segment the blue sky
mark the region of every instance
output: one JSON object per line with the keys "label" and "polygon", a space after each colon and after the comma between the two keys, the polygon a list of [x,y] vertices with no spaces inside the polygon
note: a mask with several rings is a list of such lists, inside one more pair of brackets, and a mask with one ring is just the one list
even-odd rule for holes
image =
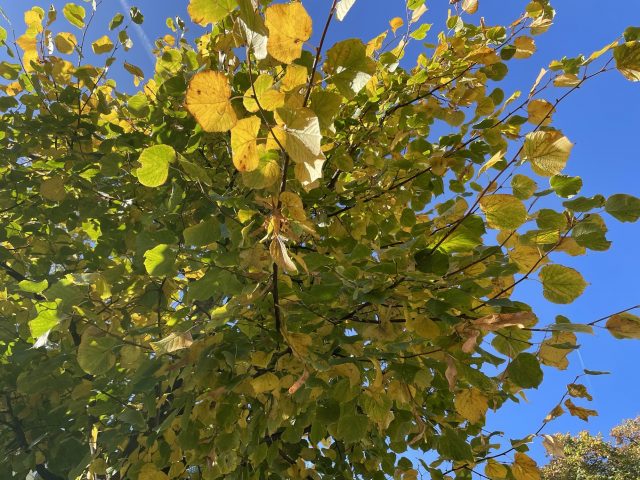
{"label": "blue sky", "polygon": [[[553,122],[576,144],[565,173],[582,176],[585,185],[582,193],[586,195],[624,193],[640,196],[640,158],[637,145],[640,132],[640,85],[628,82],[617,72],[613,71],[590,81],[561,104]],[[585,382],[595,398],[591,405],[601,413],[587,424],[574,417],[563,416],[548,427],[546,432],[576,432],[582,429],[604,433],[622,420],[640,414],[640,376],[636,362],[640,359],[640,341],[614,341],[606,331],[598,330],[594,336],[581,335],[581,358],[575,353],[570,355],[571,365],[567,371],[545,370],[545,379],[539,391],[528,391],[529,404],[508,406],[489,417],[489,428],[503,430],[508,436],[519,438],[536,430],[546,414],[563,394],[565,387],[584,368],[611,371],[612,375],[591,377]],[[608,236],[614,245],[608,252],[593,252],[579,258],[557,257],[560,263],[577,268],[590,283],[584,295],[570,306],[559,306],[543,301],[540,284],[534,279],[522,283],[514,295],[531,304],[543,323],[552,322],[556,314],[564,314],[575,322],[587,322],[640,302],[640,255],[637,248],[640,237],[640,224],[622,224],[608,216],[610,230]],[[592,52],[611,42],[629,25],[640,25],[640,1],[609,4],[596,0],[556,1],[557,15],[555,23],[549,32],[536,38],[538,52],[531,59],[509,62],[510,76],[500,85],[508,95],[514,90],[528,90],[541,67],[546,67],[551,59]],[[334,22],[329,31],[326,47],[343,38],[358,37],[368,40],[389,27],[386,21],[395,16],[404,16],[404,2],[400,0],[358,0],[343,23]],[[130,0],[126,2],[139,7],[145,15],[144,31],[151,40],[168,32],[165,23],[165,17],[179,15],[186,19],[186,0]],[[522,0],[480,0],[480,10],[469,19],[477,23],[482,15],[488,24],[510,23],[528,3]],[[447,0],[426,0],[429,10],[421,20],[434,25],[426,40],[431,42],[443,27],[449,5]],[[103,34],[108,21],[116,10],[123,11],[123,0],[104,0],[89,36],[90,41]],[[0,4],[20,34],[23,27],[22,11],[32,5],[47,6],[50,2],[0,0]],[[153,66],[146,42],[137,35],[132,35],[136,46],[124,58],[151,73]],[[315,25],[312,43],[316,44],[330,4],[330,0],[308,0],[304,3],[314,19]],[[114,76],[124,88],[131,89],[131,77],[117,72]],[[414,42],[408,51],[407,59],[415,58],[422,48],[420,42]],[[539,461],[545,458],[538,441],[533,453]],[[52,2],[60,12],[66,2],[56,0]],[[553,101],[559,91],[553,91],[543,98]]]}

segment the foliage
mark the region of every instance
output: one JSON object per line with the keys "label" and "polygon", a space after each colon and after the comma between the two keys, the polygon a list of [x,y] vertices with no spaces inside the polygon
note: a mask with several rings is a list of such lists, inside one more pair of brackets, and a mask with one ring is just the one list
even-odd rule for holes
{"label": "foliage", "polygon": [[[1,89],[0,290],[0,470],[3,478],[23,478],[33,469],[43,478],[167,479],[172,478],[417,478],[410,451],[435,452],[435,461],[421,464],[433,479],[468,478],[480,467],[490,479],[539,479],[537,464],[526,454],[532,435],[501,450],[494,433],[483,429],[486,415],[543,383],[542,365],[565,369],[579,333],[589,333],[602,321],[617,338],[639,338],[640,318],[626,311],[581,325],[559,316],[553,324],[541,325],[529,306],[511,297],[515,286],[534,276],[541,280],[545,299],[560,304],[572,302],[588,285],[579,272],[558,262],[562,253],[573,256],[607,249],[605,212],[625,223],[640,218],[640,199],[627,195],[580,197],[581,179],[562,174],[573,145],[551,121],[558,104],[592,78],[616,68],[632,82],[640,78],[640,44],[637,27],[596,53],[552,62],[529,90],[508,95],[498,86],[509,66],[535,53],[535,37],[550,28],[555,12],[546,0],[531,1],[522,16],[506,27],[475,21],[478,1],[455,2],[444,30],[425,45],[413,68],[404,68],[407,42],[424,40],[432,26],[424,21],[424,0],[408,0],[406,19],[392,18],[389,29],[367,43],[353,37],[325,49],[326,30],[347,15],[355,0],[333,0],[328,17],[314,26],[303,4],[245,0],[190,1],[191,21],[168,19],[169,33],[155,42],[157,62],[151,78],[138,66],[118,60],[118,53],[134,47],[128,32],[145,19],[138,8],[114,15],[107,28],[95,33],[95,2],[25,11],[26,32],[0,29],[6,60],[0,62]],[[574,384],[544,423],[565,411],[585,419],[594,412],[573,403],[584,401],[583,387]],[[133,93],[119,89],[109,72],[120,64],[139,86]],[[316,50],[308,44],[313,28],[321,34]],[[186,29],[206,28],[194,42]]]}
{"label": "foliage", "polygon": [[545,444],[552,459],[550,463],[542,469],[542,479],[547,480],[572,480],[576,479],[591,480],[626,480],[637,477],[640,470],[640,417],[632,420],[628,420],[613,429],[610,434],[613,440],[609,441],[604,440],[601,435],[593,436],[584,430],[574,437],[567,434],[556,434],[545,439]]}

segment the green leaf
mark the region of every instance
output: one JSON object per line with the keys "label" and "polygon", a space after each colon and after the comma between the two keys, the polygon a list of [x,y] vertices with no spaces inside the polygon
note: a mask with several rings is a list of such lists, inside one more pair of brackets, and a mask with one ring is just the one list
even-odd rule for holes
{"label": "green leaf", "polygon": [[614,48],[613,55],[615,59],[617,68],[624,77],[631,81],[636,82],[640,81],[640,40],[635,40],[633,41],[629,41]]}
{"label": "green leaf", "polygon": [[63,8],[63,14],[66,19],[73,25],[81,29],[85,26],[84,20],[86,15],[85,9],[81,6],[77,5],[73,3],[67,3]]}
{"label": "green leaf", "polygon": [[48,282],[46,279],[39,282],[36,282],[27,280],[23,280],[18,283],[19,288],[23,291],[31,293],[40,293],[45,290],[48,286]]}
{"label": "green leaf", "polygon": [[141,165],[136,171],[135,175],[139,178],[140,183],[148,187],[157,187],[163,185],[168,178],[169,164],[175,161],[176,157],[176,153],[174,149],[167,145],[157,145],[147,148],[142,152],[138,160]]}
{"label": "green leaf", "polygon": [[337,43],[331,47],[327,53],[327,58],[323,68],[330,77],[329,81],[336,86],[339,92],[345,97],[349,99],[353,98],[368,82],[376,71],[376,65],[374,61],[366,55],[366,48],[360,39],[349,39]]}
{"label": "green leaf", "polygon": [[186,244],[197,246],[204,246],[212,243],[220,239],[220,225],[215,221],[211,219],[187,228],[183,232],[183,234]]}
{"label": "green leaf", "polygon": [[520,353],[509,365],[506,370],[509,379],[518,386],[524,388],[537,388],[543,380],[543,373],[540,367],[540,364],[534,354],[526,353]]}
{"label": "green leaf", "polygon": [[554,303],[563,304],[567,304],[572,302],[582,294],[587,285],[581,274],[577,271],[571,268],[559,265],[545,265],[540,272],[539,277],[543,285],[543,294],[546,299]]}
{"label": "green leaf", "polygon": [[209,0],[191,0],[187,8],[189,15],[194,22],[202,26],[205,26],[211,23],[217,23],[225,17],[238,6],[237,0],[217,0],[213,1]]}
{"label": "green leaf", "polygon": [[109,27],[108,25],[109,30],[113,30],[119,26],[123,23],[124,17],[121,13],[118,13],[114,15],[109,23]]}
{"label": "green leaf", "polygon": [[442,434],[437,438],[437,450],[443,458],[448,458],[457,461],[471,461],[473,458],[473,453],[464,433],[445,426],[442,430]]}
{"label": "green leaf", "polygon": [[550,178],[550,186],[556,193],[558,195],[565,198],[570,198],[576,195],[582,187],[583,183],[581,178],[562,175],[555,175]]}
{"label": "green leaf", "polygon": [[60,323],[63,317],[58,313],[58,306],[56,302],[40,302],[36,304],[37,316],[28,322],[32,338],[38,339],[43,336],[45,336]]}
{"label": "green leaf", "polygon": [[431,249],[425,249],[417,252],[414,256],[416,267],[419,271],[426,273],[432,273],[439,276],[445,275],[449,268],[449,256],[437,251],[431,252]]}
{"label": "green leaf", "polygon": [[605,211],[620,221],[625,222],[636,222],[640,217],[640,198],[625,194],[615,194],[608,198],[605,204]]}
{"label": "green leaf", "polygon": [[337,428],[337,434],[338,438],[342,439],[346,444],[350,444],[360,442],[367,434],[369,423],[367,417],[363,415],[352,413],[340,416]]}
{"label": "green leaf", "polygon": [[107,336],[96,328],[90,327],[83,333],[77,353],[77,359],[80,366],[86,373],[93,375],[102,375],[109,371],[115,364],[116,358],[113,349],[117,342],[115,338]]}
{"label": "green leaf", "polygon": [[522,200],[525,200],[531,197],[537,189],[537,185],[535,181],[528,177],[524,175],[520,174],[515,174],[512,179],[511,184],[513,195]]}
{"label": "green leaf", "polygon": [[169,245],[165,244],[160,244],[144,253],[144,266],[149,274],[155,276],[164,276],[173,272],[175,257],[175,253]]}
{"label": "green leaf", "polygon": [[528,216],[526,208],[522,202],[515,196],[504,194],[485,195],[479,202],[481,210],[485,213],[488,225],[492,228],[503,230],[515,230],[525,222]]}

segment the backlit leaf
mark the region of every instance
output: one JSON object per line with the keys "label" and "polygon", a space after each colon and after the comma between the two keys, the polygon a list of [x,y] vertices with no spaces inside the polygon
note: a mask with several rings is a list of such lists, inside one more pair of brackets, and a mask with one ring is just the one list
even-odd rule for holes
{"label": "backlit leaf", "polygon": [[482,210],[486,216],[488,225],[492,228],[504,230],[512,230],[516,229],[526,221],[528,216],[526,208],[522,202],[514,196],[505,194],[486,195],[481,199],[479,203]]}
{"label": "backlit leaf", "polygon": [[241,172],[246,172],[254,170],[259,166],[259,159],[257,149],[257,138],[261,123],[260,117],[252,116],[239,120],[231,130],[231,145],[233,153],[233,163],[237,170]]}
{"label": "backlit leaf", "polygon": [[136,171],[136,175],[139,179],[140,183],[148,187],[157,187],[162,185],[167,181],[169,169],[169,164],[175,161],[176,157],[176,153],[174,149],[167,145],[155,145],[144,149],[137,161],[142,165]]}
{"label": "backlit leaf", "polygon": [[164,338],[155,342],[150,342],[150,345],[155,353],[159,355],[169,353],[187,348],[191,346],[193,342],[192,336],[190,332],[178,333],[173,332]]}
{"label": "backlit leaf", "polygon": [[237,122],[237,117],[230,101],[231,91],[227,78],[223,73],[212,71],[204,71],[196,74],[189,83],[186,95],[186,107],[206,132],[224,132],[230,130]]}
{"label": "backlit leaf", "polygon": [[295,2],[287,4],[272,4],[266,9],[265,16],[265,23],[269,33],[267,44],[268,53],[274,58],[284,63],[291,63],[300,57],[304,43],[311,37],[312,29],[312,20],[301,3]]}
{"label": "backlit leaf", "polygon": [[557,131],[538,131],[527,134],[524,145],[523,155],[525,159],[529,161],[534,172],[540,175],[549,177],[561,173],[565,167],[573,145],[567,138]]}
{"label": "backlit leaf", "polygon": [[571,268],[559,265],[545,265],[542,269],[539,275],[541,282],[542,280],[544,297],[551,302],[561,304],[567,304],[572,302],[582,294],[587,285],[581,274],[577,271]]}
{"label": "backlit leaf", "polygon": [[225,17],[238,6],[237,0],[190,0],[187,10],[193,22],[203,26],[205,26],[211,23],[217,23]]}
{"label": "backlit leaf", "polygon": [[67,3],[63,8],[63,14],[66,19],[73,25],[81,29],[85,26],[84,20],[86,15],[85,9],[83,7],[73,3]]}
{"label": "backlit leaf", "polygon": [[471,423],[479,423],[484,417],[488,408],[488,398],[479,390],[475,388],[468,388],[456,394],[455,399],[455,407],[459,414]]}

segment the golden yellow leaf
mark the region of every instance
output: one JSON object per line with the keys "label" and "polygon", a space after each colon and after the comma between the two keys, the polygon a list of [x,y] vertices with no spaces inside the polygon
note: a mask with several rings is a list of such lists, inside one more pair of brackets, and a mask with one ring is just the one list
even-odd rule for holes
{"label": "golden yellow leaf", "polygon": [[289,64],[300,57],[303,45],[311,36],[312,30],[312,22],[311,18],[301,3],[296,2],[288,4],[277,4],[269,6],[266,10],[265,17],[265,24],[270,33],[267,42],[267,51],[272,57],[281,62]]}
{"label": "golden yellow leaf", "polygon": [[393,32],[394,33],[405,24],[401,17],[395,17],[389,21],[389,24]]}
{"label": "golden yellow leaf", "polygon": [[300,65],[292,64],[287,67],[285,75],[281,82],[281,90],[284,92],[288,92],[293,91],[297,87],[306,86],[308,78],[308,72],[306,67]]}
{"label": "golden yellow leaf", "polygon": [[66,32],[62,32],[57,34],[54,40],[55,45],[58,50],[59,51],[64,54],[72,54],[77,43],[76,37],[71,33]]}
{"label": "golden yellow leaf", "polygon": [[528,121],[535,125],[548,125],[551,121],[551,115],[555,109],[553,105],[547,101],[543,99],[537,99],[531,101],[528,105]]}
{"label": "golden yellow leaf", "polygon": [[97,40],[92,43],[92,48],[95,54],[101,54],[110,52],[114,46],[112,42],[108,36],[104,35]]}
{"label": "golden yellow leaf", "polygon": [[508,470],[506,466],[500,463],[499,463],[492,459],[490,459],[487,463],[485,467],[485,475],[491,479],[501,480],[507,478]]}
{"label": "golden yellow leaf", "polygon": [[516,264],[520,273],[526,273],[535,267],[536,269],[549,262],[547,257],[542,258],[542,251],[537,247],[518,244],[509,252],[509,257],[512,262]]}
{"label": "golden yellow leaf", "polygon": [[261,123],[261,120],[256,115],[239,120],[231,130],[231,144],[233,155],[233,163],[237,170],[243,172],[247,172],[257,169],[259,162],[259,157],[257,151],[257,138]]}
{"label": "golden yellow leaf", "polygon": [[513,58],[519,59],[523,59],[527,58],[531,56],[535,53],[536,49],[535,42],[533,38],[526,36],[522,36],[515,39],[514,44],[516,51]]}
{"label": "golden yellow leaf", "polygon": [[473,14],[477,12],[479,3],[478,0],[463,0],[462,7],[462,8],[465,12],[469,14]]}
{"label": "golden yellow leaf", "polygon": [[566,357],[573,350],[569,348],[558,348],[556,345],[561,347],[566,344],[575,345],[577,341],[576,335],[571,332],[554,332],[551,337],[545,340],[542,344],[539,351],[540,362],[546,365],[555,367],[561,370],[566,369],[569,363]]}
{"label": "golden yellow leaf", "polygon": [[374,52],[380,49],[383,45],[387,35],[387,30],[371,40],[367,43],[365,52],[367,57],[372,56]]}
{"label": "golden yellow leaf", "polygon": [[284,106],[285,100],[285,95],[281,92],[272,88],[273,84],[273,78],[267,74],[263,74],[255,78],[253,85],[244,93],[243,104],[248,111],[253,113],[258,112],[260,108],[267,111],[272,111],[280,107]]}
{"label": "golden yellow leaf", "polygon": [[573,145],[560,131],[536,131],[526,135],[523,151],[523,155],[525,159],[531,162],[531,166],[534,172],[543,176],[552,176],[561,173],[565,167],[572,149]]}
{"label": "golden yellow leaf", "polygon": [[512,473],[516,480],[540,480],[540,472],[535,461],[525,454],[518,452],[515,455],[515,461],[511,468]]}
{"label": "golden yellow leaf", "polygon": [[237,122],[237,117],[230,101],[231,91],[229,83],[225,75],[219,72],[207,71],[196,74],[190,81],[186,95],[186,107],[206,132],[222,132],[230,130]]}
{"label": "golden yellow leaf", "polygon": [[456,395],[454,404],[456,409],[460,415],[466,419],[471,423],[479,423],[484,417],[488,408],[488,398],[479,390],[473,387],[461,391]]}

